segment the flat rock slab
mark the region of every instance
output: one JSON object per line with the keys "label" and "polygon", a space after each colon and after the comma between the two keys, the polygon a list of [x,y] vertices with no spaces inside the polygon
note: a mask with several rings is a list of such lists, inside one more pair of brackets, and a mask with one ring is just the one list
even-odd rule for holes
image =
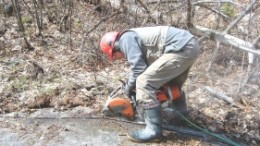
{"label": "flat rock slab", "polygon": [[29,146],[33,145],[40,146],[44,145],[55,146],[63,145],[74,146],[72,145],[79,146],[102,145],[106,146],[117,145],[132,145],[132,142],[128,141],[126,137],[125,130],[134,125],[130,124],[124,124],[124,126],[111,121],[106,121],[98,119],[5,119],[1,118],[0,121],[1,125],[0,136],[0,145],[7,146],[15,145],[24,146]]}
{"label": "flat rock slab", "polygon": [[33,112],[19,112],[1,115],[0,116],[0,145],[7,146],[93,146],[125,146],[125,145],[129,146],[136,145],[140,146],[145,145],[163,145],[161,146],[170,145],[180,146],[183,145],[200,145],[207,146],[211,144],[201,140],[178,135],[172,132],[168,133],[163,133],[167,135],[163,142],[159,143],[150,143],[146,144],[142,143],[141,144],[132,142],[127,139],[126,132],[142,128],[143,126],[130,123],[122,122],[114,120],[90,118],[87,118],[86,114],[87,115],[92,112],[91,109],[85,108],[77,108],[67,111],[56,111],[53,109],[43,109],[37,110]]}

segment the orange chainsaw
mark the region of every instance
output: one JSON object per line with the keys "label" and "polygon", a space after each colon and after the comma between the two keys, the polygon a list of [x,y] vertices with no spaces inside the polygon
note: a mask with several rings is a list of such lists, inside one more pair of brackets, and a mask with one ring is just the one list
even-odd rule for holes
{"label": "orange chainsaw", "polygon": [[[121,81],[123,85],[120,86],[113,90],[110,94],[103,108],[102,113],[106,115],[107,116],[120,116],[128,119],[129,120],[133,120],[135,119],[135,115],[137,103],[136,100],[135,95],[132,95],[131,99],[127,97],[123,94],[125,82]],[[157,98],[160,102],[163,108],[169,107],[172,103],[173,102],[181,97],[181,92],[177,85],[173,85],[171,86],[164,86],[159,89],[157,93]]]}

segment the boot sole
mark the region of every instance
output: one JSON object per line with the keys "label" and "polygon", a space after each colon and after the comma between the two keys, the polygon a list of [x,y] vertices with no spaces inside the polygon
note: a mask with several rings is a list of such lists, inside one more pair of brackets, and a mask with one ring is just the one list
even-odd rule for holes
{"label": "boot sole", "polygon": [[158,143],[162,141],[162,137],[158,138],[156,138],[148,140],[141,140],[135,139],[130,136],[127,134],[127,139],[128,137],[131,141],[141,143],[154,142]]}

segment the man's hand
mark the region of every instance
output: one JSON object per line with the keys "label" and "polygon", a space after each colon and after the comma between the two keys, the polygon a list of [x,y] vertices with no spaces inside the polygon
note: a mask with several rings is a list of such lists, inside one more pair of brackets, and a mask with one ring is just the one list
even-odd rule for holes
{"label": "man's hand", "polygon": [[125,86],[125,93],[130,99],[133,94],[133,91],[134,87],[133,86],[129,86],[127,83]]}

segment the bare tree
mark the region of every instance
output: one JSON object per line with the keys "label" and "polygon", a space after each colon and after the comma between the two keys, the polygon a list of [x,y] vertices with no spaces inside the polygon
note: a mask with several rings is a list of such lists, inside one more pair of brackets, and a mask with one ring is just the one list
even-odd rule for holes
{"label": "bare tree", "polygon": [[33,3],[35,11],[35,16],[37,24],[38,30],[39,30],[38,34],[41,36],[42,36],[42,29],[43,19],[42,15],[43,7],[43,0],[33,0]]}
{"label": "bare tree", "polygon": [[24,37],[24,42],[23,46],[24,50],[25,48],[29,50],[33,50],[34,49],[30,44],[27,39],[25,34],[25,30],[24,26],[22,22],[20,10],[21,10],[18,0],[13,0],[11,1],[13,6],[14,6],[15,14],[18,26],[19,26],[19,30],[21,31],[22,35],[23,39]]}

